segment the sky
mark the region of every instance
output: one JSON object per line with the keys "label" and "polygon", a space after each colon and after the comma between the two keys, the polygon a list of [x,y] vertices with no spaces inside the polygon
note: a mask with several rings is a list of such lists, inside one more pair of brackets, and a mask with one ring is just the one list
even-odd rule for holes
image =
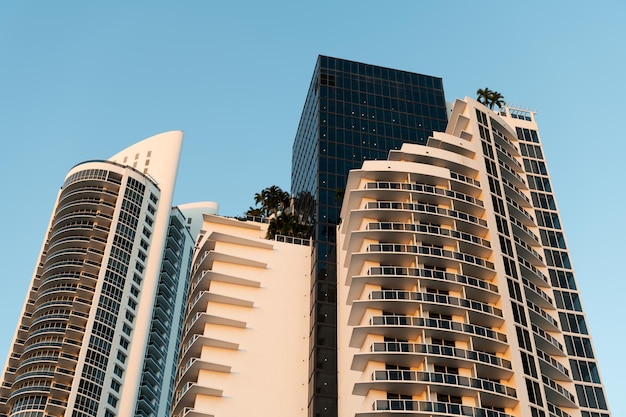
{"label": "sky", "polygon": [[626,68],[626,1],[537,1],[515,2],[493,1],[315,1],[102,1],[0,1],[0,184],[2,191],[0,210],[0,359],[6,357],[57,194],[68,169],[83,160],[106,159],[145,137],[169,130],[183,130],[185,135],[174,204],[208,200],[220,203],[220,215],[239,216],[254,204],[253,195],[271,184],[290,189],[291,148],[317,56],[323,54],[442,78],[447,100],[474,95],[478,87],[500,91],[508,103],[535,111],[548,165],[610,406],[614,416],[626,415],[622,376],[626,373],[625,334],[614,312],[626,293],[626,274],[617,261],[626,254],[625,198],[623,165],[626,143],[621,130]]}

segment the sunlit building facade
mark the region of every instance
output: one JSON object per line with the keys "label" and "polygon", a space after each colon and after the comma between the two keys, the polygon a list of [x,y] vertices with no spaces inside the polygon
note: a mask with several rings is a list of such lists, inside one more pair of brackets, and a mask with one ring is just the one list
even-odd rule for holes
{"label": "sunlit building facade", "polygon": [[267,224],[206,214],[196,244],[184,318],[172,412],[173,417],[203,417],[274,416],[307,417],[308,386],[310,251],[309,240],[277,236],[275,240],[266,240]]}
{"label": "sunlit building facade", "polygon": [[153,136],[127,148],[107,160],[88,161],[77,165],[69,171],[60,189],[6,364],[0,388],[0,414],[15,417],[62,416],[66,417],[165,416],[171,391],[180,323],[176,315],[184,297],[193,241],[181,213],[170,209],[182,143],[182,132],[175,131]]}
{"label": "sunlit building facade", "polygon": [[406,144],[399,150],[391,151],[387,161],[366,161],[361,168],[350,172],[342,208],[338,239],[338,367],[339,413],[342,417],[404,416],[577,417],[606,417],[610,415],[549,178],[534,116],[531,112],[508,108],[496,112],[471,99],[456,100],[446,132],[434,133],[425,146]]}

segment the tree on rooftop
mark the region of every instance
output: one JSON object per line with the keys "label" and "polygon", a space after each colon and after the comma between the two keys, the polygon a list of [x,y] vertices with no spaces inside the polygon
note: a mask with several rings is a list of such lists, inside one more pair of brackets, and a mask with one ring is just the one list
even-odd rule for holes
{"label": "tree on rooftop", "polygon": [[479,89],[476,91],[477,97],[477,101],[483,104],[492,109],[496,106],[499,108],[503,107],[505,104],[503,95],[496,91],[491,90],[486,87],[483,89]]}

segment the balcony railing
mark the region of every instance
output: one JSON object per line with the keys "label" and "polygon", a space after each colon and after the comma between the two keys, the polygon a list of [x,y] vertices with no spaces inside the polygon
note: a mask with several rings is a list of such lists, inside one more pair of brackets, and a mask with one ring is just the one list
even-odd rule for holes
{"label": "balcony railing", "polygon": [[457,331],[469,334],[480,336],[500,342],[506,343],[507,339],[505,334],[493,330],[485,327],[476,325],[441,319],[419,317],[399,316],[373,316],[370,320],[370,326],[403,326],[422,327]]}
{"label": "balcony railing", "polygon": [[492,365],[501,367],[507,369],[511,369],[511,362],[492,354],[470,350],[447,346],[411,343],[405,342],[375,342],[371,345],[370,350],[377,353],[383,352],[394,353],[398,352],[407,353],[417,353],[433,355],[438,355],[470,360]]}
{"label": "balcony railing", "polygon": [[367,224],[367,230],[383,230],[406,231],[433,234],[443,236],[447,236],[484,246],[490,248],[491,246],[489,241],[469,233],[461,232],[455,230],[442,228],[437,226],[422,224],[387,222],[372,222]]}
{"label": "balcony railing", "polygon": [[452,251],[434,247],[402,244],[371,244],[367,247],[369,252],[384,252],[407,253],[426,255],[437,256],[456,260],[481,266],[493,270],[494,266],[493,262],[488,261],[478,257],[461,252]]}
{"label": "balcony railing", "polygon": [[473,277],[441,271],[429,269],[412,268],[404,267],[370,267],[368,271],[368,275],[410,276],[439,279],[471,286],[484,289],[496,293],[498,292],[498,287],[484,280]]}
{"label": "balcony railing", "polygon": [[513,417],[512,415],[489,409],[474,407],[452,403],[406,400],[376,400],[373,404],[374,411],[413,411],[425,413],[435,413],[443,415],[456,415],[468,417]]}
{"label": "balcony railing", "polygon": [[480,207],[484,207],[484,203],[480,200],[466,194],[443,188],[425,184],[406,183],[396,182],[382,182],[370,182],[365,184],[366,189],[383,189],[402,190],[422,192],[423,193],[439,195],[456,199],[471,203]]}
{"label": "balcony railing", "polygon": [[428,293],[397,290],[382,290],[380,291],[372,291],[369,295],[369,300],[396,300],[419,301],[429,302],[461,307],[490,314],[495,316],[502,317],[502,310],[485,303],[477,301],[445,295]]}
{"label": "balcony railing", "polygon": [[479,181],[461,174],[454,172],[450,171],[450,178],[455,179],[475,186],[480,187],[480,183]]}
{"label": "balcony railing", "polygon": [[456,374],[403,370],[375,370],[372,374],[372,381],[408,381],[438,383],[465,387],[469,387],[496,393],[510,397],[516,398],[516,390],[512,388],[499,383],[488,380],[457,375]]}
{"label": "balcony railing", "polygon": [[485,227],[487,227],[487,222],[483,219],[477,217],[463,212],[441,208],[435,205],[418,203],[394,202],[380,202],[367,202],[365,208],[369,210],[373,210],[380,209],[384,210],[388,209],[395,210],[404,210],[444,215],[472,223]]}

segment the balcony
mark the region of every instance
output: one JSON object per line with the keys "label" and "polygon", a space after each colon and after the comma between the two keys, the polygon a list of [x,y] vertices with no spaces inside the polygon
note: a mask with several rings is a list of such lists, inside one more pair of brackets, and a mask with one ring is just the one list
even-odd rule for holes
{"label": "balcony", "polygon": [[430,386],[442,386],[453,388],[456,393],[463,395],[475,395],[477,391],[490,393],[500,398],[506,406],[514,406],[517,402],[515,389],[497,382],[453,374],[445,373],[402,370],[377,370],[372,372],[371,381],[357,382],[354,386],[353,395],[366,395],[371,390],[375,390],[400,393],[401,394],[418,395],[422,393]]}
{"label": "balcony", "polygon": [[375,334],[383,336],[412,339],[416,338],[425,329],[431,335],[439,337],[443,336],[455,340],[467,340],[472,336],[474,348],[481,350],[496,352],[504,352],[508,347],[506,335],[483,326],[441,319],[419,317],[397,316],[372,316],[367,326],[354,326],[350,343],[351,347],[361,347],[367,334]]}
{"label": "balcony", "polygon": [[[413,203],[389,201],[378,201],[374,202],[367,202],[364,209],[368,211],[377,210],[391,210],[395,211],[400,210],[412,212],[418,216],[420,221],[428,223],[440,223],[440,217],[442,216],[459,221],[464,224],[468,228],[467,232],[477,234],[484,234],[488,226],[485,220],[474,215],[463,212],[444,208],[431,204]],[[461,226],[456,228],[461,230]]]}
{"label": "balcony", "polygon": [[189,382],[183,386],[180,390],[175,393],[174,406],[172,410],[172,414],[180,413],[185,408],[192,408],[195,403],[196,396],[201,395],[220,397],[223,395],[223,391],[215,388],[205,387],[195,383]]}
{"label": "balcony", "polygon": [[411,289],[415,284],[415,277],[429,282],[429,287],[438,288],[446,290],[459,290],[464,289],[467,296],[473,299],[491,303],[497,302],[499,298],[498,288],[489,282],[475,277],[428,269],[392,266],[384,267],[370,267],[367,271],[367,275],[355,276],[346,284],[350,285],[348,300],[353,300],[361,294],[365,285],[370,284],[378,285],[382,287],[393,286],[399,289]]}
{"label": "balcony", "polygon": [[528,307],[531,314],[531,321],[536,324],[540,325],[540,327],[548,331],[559,331],[560,329],[558,321],[548,314],[541,308],[529,300],[526,301]]}
{"label": "balcony", "polygon": [[541,369],[541,373],[553,379],[558,380],[572,381],[569,370],[559,362],[546,353],[539,349],[537,349],[537,357],[540,359],[539,362]]}
{"label": "balcony", "polygon": [[542,380],[546,389],[546,400],[558,406],[567,407],[576,407],[576,397],[562,386],[546,376],[542,375]]}
{"label": "balcony", "polygon": [[442,359],[452,359],[455,364],[462,362],[477,364],[482,375],[489,374],[489,376],[498,379],[508,379],[512,375],[511,362],[495,355],[487,353],[447,346],[401,342],[373,342],[370,347],[369,351],[355,354],[353,358],[351,370],[364,371],[368,362],[392,363],[401,366],[414,367],[420,364],[427,357],[438,357]]}
{"label": "balcony", "polygon": [[396,313],[407,315],[414,315],[421,304],[428,304],[445,307],[442,311],[448,314],[462,315],[469,314],[470,320],[482,323],[486,326],[498,326],[502,324],[502,310],[485,303],[468,299],[437,294],[398,290],[386,290],[382,291],[371,291],[367,300],[355,300],[352,305],[348,325],[358,325],[366,309],[370,308],[379,310],[392,311]]}
{"label": "balcony", "polygon": [[488,261],[482,258],[464,253],[428,246],[424,246],[400,244],[383,243],[381,244],[370,244],[367,248],[368,253],[387,252],[402,254],[421,255],[450,259],[450,260],[459,261],[488,269],[492,271],[494,270],[494,266],[493,262]]}
{"label": "balcony", "polygon": [[534,247],[539,247],[543,246],[539,243],[539,237],[533,233],[530,229],[514,216],[508,216],[513,226],[513,232],[526,242],[529,246]]}
{"label": "balcony", "polygon": [[536,347],[551,355],[562,357],[566,356],[563,350],[563,345],[557,340],[545,331],[534,324],[531,325],[533,334],[535,335]]}
{"label": "balcony", "polygon": [[361,412],[357,413],[354,417],[372,417],[385,416],[392,412],[394,416],[420,416],[429,417],[434,415],[441,416],[445,415],[449,416],[480,417],[514,417],[512,415],[493,410],[452,403],[423,401],[409,400],[376,400],[373,404],[373,411]]}

